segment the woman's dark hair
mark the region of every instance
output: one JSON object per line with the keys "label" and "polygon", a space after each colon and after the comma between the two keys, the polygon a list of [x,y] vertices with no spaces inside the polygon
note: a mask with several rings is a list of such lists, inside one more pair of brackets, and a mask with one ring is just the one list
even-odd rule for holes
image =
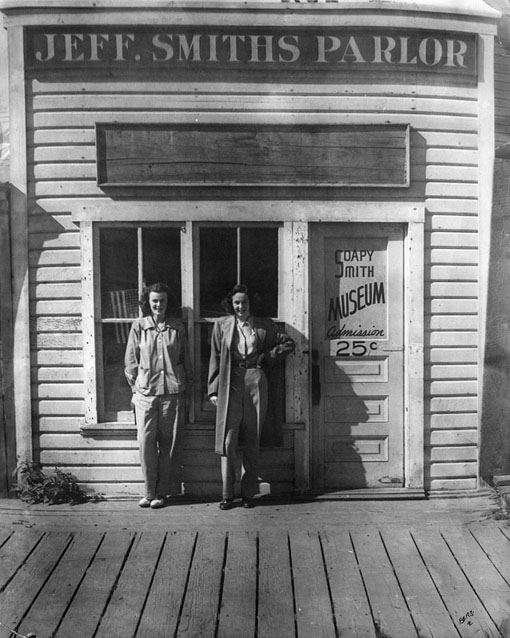
{"label": "woman's dark hair", "polygon": [[243,293],[248,297],[250,304],[250,309],[252,313],[257,311],[257,309],[260,305],[260,299],[258,293],[250,293],[247,286],[243,284],[237,284],[227,293],[226,297],[222,300],[221,305],[226,312],[230,314],[234,314],[232,300],[236,293]]}
{"label": "woman's dark hair", "polygon": [[166,312],[166,317],[179,316],[180,310],[175,297],[169,287],[169,286],[163,283],[154,283],[145,287],[139,301],[139,303],[143,316],[150,316],[152,313],[150,307],[149,300],[150,292],[166,294],[168,302]]}

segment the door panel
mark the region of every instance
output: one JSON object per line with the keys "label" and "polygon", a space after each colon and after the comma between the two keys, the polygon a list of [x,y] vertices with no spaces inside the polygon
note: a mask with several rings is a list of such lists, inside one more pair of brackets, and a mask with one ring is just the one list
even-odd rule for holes
{"label": "door panel", "polygon": [[338,224],[312,225],[311,285],[312,345],[314,354],[313,461],[314,488],[328,490],[371,487],[404,486],[403,427],[404,355],[403,310],[403,227],[399,225],[377,224]]}

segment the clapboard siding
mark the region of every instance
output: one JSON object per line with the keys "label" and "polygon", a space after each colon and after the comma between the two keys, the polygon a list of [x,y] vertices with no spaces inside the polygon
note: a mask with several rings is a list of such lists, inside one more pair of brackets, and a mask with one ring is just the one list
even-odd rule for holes
{"label": "clapboard siding", "polygon": [[478,367],[474,365],[460,365],[456,363],[453,363],[449,365],[441,365],[433,364],[428,367],[426,373],[426,378],[434,380],[447,379],[478,379]]}
{"label": "clapboard siding", "polygon": [[[440,163],[449,164],[454,163],[457,158],[466,162],[466,158],[470,158],[470,163],[476,163],[478,141],[476,133],[464,133],[455,131],[447,132],[431,130],[419,130],[419,133],[412,133],[413,148],[424,150],[427,161],[434,163],[439,163],[437,158],[441,157]],[[48,147],[77,149],[79,156],[86,158],[91,149],[95,148],[96,135],[94,125],[87,128],[78,129],[62,127],[58,128],[30,129],[33,135],[29,149],[30,158],[35,162],[35,156],[39,157],[48,152]]]}
{"label": "clapboard siding", "polygon": [[57,316],[64,315],[80,315],[82,312],[82,305],[81,300],[71,300],[69,299],[64,301],[60,300],[42,301],[35,301],[30,304],[30,311],[31,315],[53,315]]}
{"label": "clapboard siding", "polygon": [[[139,454],[138,449],[101,449],[84,448],[75,450],[57,449],[50,451],[41,451],[41,460],[47,465],[62,465],[85,466],[89,468],[93,466],[111,466],[115,467],[120,465],[135,466],[139,465]],[[202,474],[208,473],[208,480],[216,480],[219,474],[220,458],[211,448],[199,452],[195,449],[189,450],[185,447],[183,452],[184,458],[183,465],[191,465],[202,468]],[[274,466],[273,475],[281,475],[280,480],[285,480],[289,467],[293,467],[293,450],[286,450],[279,452],[272,450],[263,452],[261,456],[265,464]]]}
{"label": "clapboard siding", "polygon": [[[467,249],[466,242],[471,241],[474,248],[476,245],[477,235],[473,235],[468,238],[466,231],[478,231],[478,218],[474,215],[468,215],[459,213],[455,215],[451,213],[445,214],[436,213],[428,219],[426,229],[431,232],[438,230],[445,230],[449,231],[456,230],[464,233],[461,239],[458,233],[447,235],[444,234],[431,236],[431,242],[443,242],[444,245],[458,245],[459,239],[463,240],[462,245]],[[450,242],[446,244],[444,242]]]}
{"label": "clapboard siding", "polygon": [[[430,424],[431,428],[429,435],[431,439],[431,443],[435,443],[431,436],[439,431],[444,431],[447,441],[455,441],[457,430],[470,428],[478,434],[478,426],[477,415],[475,411],[472,412],[466,411],[457,413],[438,413],[430,415]],[[443,439],[442,444],[446,443]]]}
{"label": "clapboard siding", "polygon": [[[142,113],[107,112],[108,121],[130,124],[143,119],[147,124],[166,124],[170,121],[177,123],[192,123],[197,120],[200,122],[221,123],[225,120],[218,103],[216,109],[202,110],[195,108],[193,113],[184,113],[180,110],[170,111],[163,113],[146,112]],[[434,114],[434,118],[427,114],[391,112],[391,123],[405,125],[411,122],[416,130],[443,131],[455,130],[466,133],[477,133],[477,118],[466,116],[461,117],[445,114]],[[101,110],[80,113],[69,112],[47,113],[34,113],[34,128],[57,128],[60,122],[65,122],[66,126],[81,128],[94,126],[96,122],[106,121],[105,112]],[[380,111],[365,111],[362,107],[358,111],[314,112],[314,124],[335,124],[341,119],[343,124],[370,125],[388,122],[388,113],[384,114]],[[299,110],[289,110],[284,113],[259,111],[255,102],[253,110],[239,111],[229,108],[229,121],[231,125],[240,124],[252,121],[255,115],[260,122],[260,115],[264,114],[264,122],[272,124],[298,124],[307,122],[306,114]]]}
{"label": "clapboard siding", "polygon": [[[364,73],[357,82],[352,78],[344,84],[322,82],[318,83],[299,82],[299,85],[282,83],[277,86],[263,81],[257,83],[238,81],[233,85],[221,84],[224,94],[277,94],[291,96],[298,94],[307,95],[374,95],[388,97],[405,95],[438,98],[446,98],[457,99],[460,91],[466,100],[477,101],[478,93],[476,85],[469,85],[464,81],[456,84],[453,77],[451,84],[419,84],[415,75],[410,83],[402,82],[398,87],[386,86],[380,83],[380,73],[371,74],[374,82],[369,81],[370,73]],[[218,94],[218,82],[173,80],[169,86],[162,88],[161,81],[139,81],[133,80],[127,83],[114,77],[109,80],[106,86],[103,81],[73,81],[72,86],[67,82],[46,82],[35,78],[29,84],[32,95],[36,96],[59,95],[63,93],[70,95],[81,95],[85,92],[113,95],[118,94],[154,94],[177,95]],[[435,82],[432,76],[429,81]]]}
{"label": "clapboard siding", "polygon": [[[477,246],[478,234],[473,232],[464,232],[460,231],[456,232],[432,232],[427,235],[428,245],[430,247],[439,247],[443,248],[450,247],[454,247],[461,245],[466,248],[472,248]],[[443,216],[435,216],[435,220],[442,220]],[[451,230],[449,227],[447,230]]]}
{"label": "clapboard siding", "polygon": [[478,277],[478,268],[475,266],[440,265],[433,265],[428,269],[427,273],[431,280],[443,280],[450,281],[454,280],[461,281],[466,280],[477,281]]}
{"label": "clapboard siding", "polygon": [[[81,197],[107,207],[108,199],[96,183],[95,122],[137,123],[228,123],[232,125],[256,122],[287,125],[302,124],[409,124],[411,128],[411,186],[407,189],[374,190],[366,193],[367,199],[425,200],[426,213],[425,232],[425,342],[427,487],[433,489],[462,489],[476,486],[478,299],[478,89],[473,81],[443,82],[431,75],[425,80],[414,75],[388,75],[386,87],[377,76],[342,77],[342,83],[273,84],[249,82],[226,84],[178,80],[166,83],[149,75],[139,81],[125,82],[114,73],[106,83],[93,76],[66,82],[66,76],[27,78],[30,129],[28,133],[30,230],[30,282],[31,310],[35,318],[33,348],[33,394],[36,423],[36,447],[42,463],[61,465],[76,473],[80,480],[101,490],[119,494],[138,493],[142,484],[134,437],[114,436],[95,439],[79,435],[79,424],[84,410],[80,330],[81,303],[80,238],[69,214]],[[201,454],[187,453],[186,480],[192,492],[202,493],[204,480],[215,493],[220,489],[218,459],[212,453],[212,434],[203,437],[195,433],[191,438]],[[280,487],[293,487],[293,439],[282,454],[270,456],[272,477]]]}
{"label": "clapboard siding", "polygon": [[71,215],[56,215],[48,216],[48,211],[35,208],[31,212],[29,219],[29,233],[54,233],[57,229],[58,232],[69,231],[79,231],[79,226],[72,221]]}
{"label": "clapboard siding", "polygon": [[430,320],[430,330],[469,330],[476,331],[478,326],[478,319],[477,315],[456,316],[448,315],[444,316],[440,315],[433,315]]}
{"label": "clapboard siding", "polygon": [[35,432],[40,436],[43,433],[76,433],[80,431],[80,427],[83,423],[83,417],[64,416],[54,415],[49,416],[41,415],[37,418],[35,418],[33,423]]}
{"label": "clapboard siding", "polygon": [[510,60],[509,51],[501,40],[496,39],[495,48],[495,124],[496,146],[510,142],[510,126],[508,116],[508,107],[510,96]]}
{"label": "clapboard siding", "polygon": [[58,382],[52,383],[44,383],[34,384],[32,391],[33,396],[38,399],[69,399],[80,398],[84,396],[84,383]]}
{"label": "clapboard siding", "polygon": [[31,268],[29,274],[31,282],[41,283],[64,282],[81,282],[81,266],[75,266],[68,267],[64,266],[52,266],[50,267]]}
{"label": "clapboard siding", "polygon": [[70,382],[83,381],[83,366],[68,367],[64,367],[60,365],[56,365],[53,367],[35,367],[33,375],[33,378],[36,383],[50,382],[55,383],[65,383]]}
{"label": "clapboard siding", "polygon": [[33,287],[34,291],[34,297],[38,299],[45,299],[50,298],[54,299],[63,298],[69,299],[81,297],[81,285],[77,282],[58,283],[38,283]]}
{"label": "clapboard siding", "polygon": [[459,348],[435,348],[427,349],[425,356],[425,364],[438,363],[478,363],[478,352],[476,347],[466,348]]}
{"label": "clapboard siding", "polygon": [[457,314],[462,313],[463,315],[478,314],[478,300],[474,299],[452,299],[445,298],[441,299],[429,299],[425,304],[425,315],[432,315]]}
{"label": "clapboard siding", "polygon": [[84,401],[66,400],[60,399],[62,400],[47,400],[33,401],[33,407],[36,414],[42,416],[79,416],[83,417],[84,413]]}
{"label": "clapboard siding", "polygon": [[[96,440],[74,434],[41,434],[39,452],[42,463],[48,466],[64,466],[77,477],[80,482],[97,492],[111,492],[114,482],[116,495],[130,495],[143,493],[143,482],[139,461],[138,448],[134,433],[132,438],[121,440]],[[184,492],[196,496],[203,495],[221,494],[220,471],[220,457],[213,452],[213,432],[206,434],[194,434],[188,433],[185,437],[182,461],[182,476]],[[292,434],[286,433],[283,448],[261,449],[260,470],[260,479],[269,483],[271,492],[278,494],[294,492],[294,454]],[[122,488],[118,484],[119,468],[122,468]]]}
{"label": "clapboard siding", "polygon": [[[51,181],[37,182],[34,187],[29,189],[29,195],[34,198],[40,198],[41,200],[45,197],[53,198],[59,196],[68,197],[72,196],[90,198],[104,194],[94,181],[81,181]],[[418,196],[423,194],[424,189],[427,196],[436,197],[478,196],[478,184],[468,181],[464,182],[458,181],[435,182],[415,181],[407,192],[401,191],[399,199],[402,200],[407,198],[415,201]]]}
{"label": "clapboard siding", "polygon": [[467,429],[459,430],[450,433],[440,429],[431,431],[428,437],[427,443],[431,446],[476,446],[478,442],[478,430],[474,428],[472,429]]}
{"label": "clapboard siding", "polygon": [[40,248],[37,250],[31,250],[29,253],[29,265],[37,267],[46,266],[64,266],[73,265],[80,266],[81,260],[81,254],[80,250],[70,250],[66,249],[58,250],[52,250]]}
{"label": "clapboard siding", "polygon": [[83,344],[82,333],[36,333],[31,335],[31,344],[33,348],[40,349],[81,349]]}
{"label": "clapboard siding", "polygon": [[478,453],[476,445],[470,446],[454,446],[442,447],[436,446],[430,448],[430,459],[432,462],[445,463],[472,461],[476,461]]}

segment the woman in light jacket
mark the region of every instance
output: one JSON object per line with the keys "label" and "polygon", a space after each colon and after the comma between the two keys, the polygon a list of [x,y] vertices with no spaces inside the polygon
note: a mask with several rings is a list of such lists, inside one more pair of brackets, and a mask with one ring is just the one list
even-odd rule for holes
{"label": "woman in light jacket", "polygon": [[230,316],[220,318],[215,323],[212,334],[208,384],[209,401],[217,408],[216,423],[215,452],[221,455],[222,493],[220,509],[227,510],[234,506],[235,466],[238,444],[242,441],[242,454],[243,474],[241,482],[241,492],[243,507],[253,507],[253,495],[258,492],[258,468],[259,446],[264,427],[271,427],[267,422],[269,397],[268,376],[271,367],[294,350],[294,341],[278,328],[271,319],[253,316],[250,311],[250,296],[246,285],[237,285],[229,293],[223,303]]}
{"label": "woman in light jacket", "polygon": [[143,317],[133,322],[125,353],[125,375],[132,390],[142,470],[145,484],[145,495],[139,502],[140,507],[160,508],[164,506],[166,497],[180,493],[180,464],[186,402],[186,391],[192,387],[192,373],[187,336],[183,323],[171,315],[172,310],[170,301],[174,298],[165,284],[155,283],[148,287],[140,301]]}

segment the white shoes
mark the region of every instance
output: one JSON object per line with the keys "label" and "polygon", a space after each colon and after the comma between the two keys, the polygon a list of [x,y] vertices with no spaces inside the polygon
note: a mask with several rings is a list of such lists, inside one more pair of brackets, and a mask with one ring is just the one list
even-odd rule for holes
{"label": "white shoes", "polygon": [[165,503],[165,499],[160,497],[154,498],[143,497],[138,503],[139,506],[143,508],[147,508],[149,507],[153,509],[158,509],[164,507]]}

